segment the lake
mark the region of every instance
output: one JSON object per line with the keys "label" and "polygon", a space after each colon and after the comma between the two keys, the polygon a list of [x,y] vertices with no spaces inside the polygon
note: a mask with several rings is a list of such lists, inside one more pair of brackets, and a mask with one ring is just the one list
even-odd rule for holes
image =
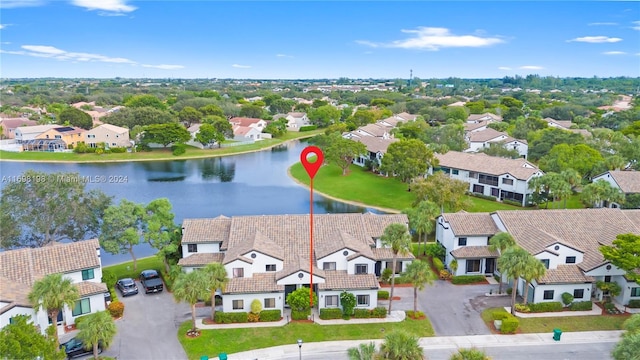
{"label": "lake", "polygon": [[[147,203],[156,198],[167,197],[172,204],[177,225],[185,218],[206,218],[220,216],[291,214],[309,214],[309,190],[295,183],[287,174],[288,167],[299,161],[301,151],[307,146],[307,142],[293,141],[267,150],[239,155],[203,159],[185,160],[105,163],[45,163],[0,161],[0,176],[17,176],[30,169],[47,172],[74,172],[99,182],[89,182],[86,189],[98,188],[114,198],[114,203],[124,198],[139,203]],[[314,213],[380,212],[373,209],[365,208],[329,199],[314,193]],[[129,254],[112,255],[103,251],[103,266],[130,260]],[[151,256],[156,251],[146,244],[140,244],[134,250],[137,257]],[[115,183],[101,182],[102,178],[120,181]]]}

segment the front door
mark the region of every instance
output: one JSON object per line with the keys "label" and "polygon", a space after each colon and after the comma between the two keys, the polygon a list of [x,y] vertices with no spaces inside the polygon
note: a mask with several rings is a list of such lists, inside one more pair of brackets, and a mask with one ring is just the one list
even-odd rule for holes
{"label": "front door", "polygon": [[495,270],[495,258],[488,258],[484,261],[486,261],[485,268],[485,273],[488,274],[493,274]]}
{"label": "front door", "polygon": [[380,277],[381,275],[382,262],[381,261],[377,261],[375,264],[375,273],[376,277]]}

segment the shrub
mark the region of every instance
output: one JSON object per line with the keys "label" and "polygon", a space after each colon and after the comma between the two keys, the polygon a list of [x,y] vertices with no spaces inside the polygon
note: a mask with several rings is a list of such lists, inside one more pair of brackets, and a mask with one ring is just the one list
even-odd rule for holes
{"label": "shrub", "polygon": [[604,308],[609,311],[616,309],[615,304],[611,302],[605,302],[604,304]]}
{"label": "shrub", "polygon": [[387,314],[387,308],[383,307],[377,307],[371,311],[371,316],[375,318],[385,318]]}
{"label": "shrub", "polygon": [[147,144],[137,144],[136,147],[136,151],[139,152],[146,152],[151,151],[151,147]]}
{"label": "shrub", "polygon": [[320,319],[326,320],[333,319],[338,319],[342,318],[342,310],[338,308],[322,308],[319,315]]}
{"label": "shrub", "polygon": [[515,310],[519,312],[526,313],[532,312],[529,306],[528,305],[520,304],[515,304]]}
{"label": "shrub", "polygon": [[469,193],[469,195],[480,198],[493,201],[496,201],[497,199],[496,197],[482,194],[476,193]]}
{"label": "shrub", "polygon": [[111,316],[115,318],[119,318],[123,316],[124,308],[125,307],[123,303],[119,301],[113,301],[108,305],[107,309],[111,315]]}
{"label": "shrub", "polygon": [[426,315],[421,311],[417,311],[415,312],[411,310],[407,311],[406,312],[407,317],[409,317],[413,319],[418,319],[423,317]]}
{"label": "shrub", "polygon": [[438,272],[444,270],[444,265],[442,261],[438,258],[433,257],[432,260],[434,266]]}
{"label": "shrub", "polygon": [[537,313],[542,312],[557,312],[562,311],[564,307],[562,303],[560,302],[543,302],[541,303],[529,304],[529,309],[530,307],[531,312]]}
{"label": "shrub", "polygon": [[115,148],[110,148],[111,152],[114,153],[124,153],[128,150],[124,147],[113,147]]}
{"label": "shrub", "polygon": [[258,313],[249,312],[247,315],[247,321],[250,322],[259,322],[260,320],[260,314]]}
{"label": "shrub", "polygon": [[81,323],[87,319],[87,315],[83,315],[75,318],[74,321],[75,326],[78,327]]}
{"label": "shrub", "polygon": [[113,289],[117,280],[117,276],[112,271],[108,270],[103,270],[102,275],[102,277],[101,281],[106,284],[109,289]]}
{"label": "shrub", "polygon": [[311,131],[317,129],[317,126],[315,125],[309,125],[305,126],[301,126],[299,129],[300,132]]}
{"label": "shrub", "polygon": [[386,268],[382,271],[381,276],[381,281],[384,283],[390,283],[391,279],[392,275],[393,277],[393,272],[390,268]]}
{"label": "shrub", "polygon": [[502,334],[512,334],[516,332],[519,326],[519,320],[515,317],[511,315],[509,315],[509,316],[502,320],[501,330],[500,330]]}
{"label": "shrub", "polygon": [[510,295],[511,295],[513,290],[512,288],[508,288],[506,291],[507,294]]}
{"label": "shrub", "polygon": [[510,314],[505,311],[495,311],[497,312],[493,312],[492,315],[493,320],[503,320],[511,316]]}
{"label": "shrub", "polygon": [[104,154],[105,150],[102,148],[97,148],[95,151],[95,152],[97,155],[101,155]]}
{"label": "shrub", "polygon": [[250,306],[251,308],[251,312],[255,314],[259,314],[262,310],[262,304],[260,300],[258,299],[254,299],[251,304]]}
{"label": "shrub", "polygon": [[521,202],[505,199],[501,201],[505,204],[507,204],[515,206],[522,207],[522,203],[519,203]]}
{"label": "shrub", "polygon": [[215,322],[224,324],[235,323],[244,323],[248,322],[248,313],[244,312],[226,312],[217,311],[215,314]]}
{"label": "shrub", "polygon": [[452,278],[452,274],[449,271],[445,270],[440,270],[439,273],[439,278],[443,280],[448,280]]}
{"label": "shrub", "polygon": [[310,315],[310,310],[301,311],[293,310],[293,308],[291,312],[292,320],[307,320],[309,315]]}
{"label": "shrub", "polygon": [[428,243],[425,248],[425,254],[435,259],[436,258],[440,259],[444,258],[444,257],[446,253],[446,249],[441,244],[437,243]]}
{"label": "shrub", "polygon": [[355,306],[356,306],[356,298],[354,294],[344,291],[340,294],[340,302],[342,306],[344,316],[349,316],[353,314]]}
{"label": "shrub", "polygon": [[583,301],[579,302],[574,302],[569,305],[569,309],[573,311],[587,311],[592,309],[592,305],[593,305],[591,301]]}
{"label": "shrub", "polygon": [[640,300],[630,300],[627,306],[627,307],[632,308],[640,308]]}
{"label": "shrub", "polygon": [[574,300],[574,296],[571,294],[567,292],[561,293],[562,303],[566,306],[570,305],[573,301]]}
{"label": "shrub", "polygon": [[385,300],[389,299],[390,293],[389,295],[389,291],[381,290],[379,290],[378,293],[377,298],[380,300]]}
{"label": "shrub", "polygon": [[461,275],[459,276],[453,276],[451,280],[453,284],[468,284],[481,282],[485,282],[486,280],[484,275]]}
{"label": "shrub", "polygon": [[354,312],[354,317],[357,318],[370,318],[371,316],[371,311],[367,309],[355,309]]}
{"label": "shrub", "polygon": [[176,144],[171,147],[173,156],[176,156],[184,154],[186,151],[186,145],[184,144]]}
{"label": "shrub", "polygon": [[260,321],[264,322],[271,321],[278,321],[280,320],[282,316],[281,314],[281,310],[277,309],[275,310],[264,310],[260,312]]}

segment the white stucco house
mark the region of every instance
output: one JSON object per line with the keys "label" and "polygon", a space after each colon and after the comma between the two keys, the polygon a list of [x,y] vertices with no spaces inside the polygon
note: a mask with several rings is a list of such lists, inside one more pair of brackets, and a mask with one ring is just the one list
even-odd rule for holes
{"label": "white stucco house", "polygon": [[[640,171],[609,171],[594,177],[591,182],[602,180],[606,181],[614,187],[619,189],[624,195],[636,194],[640,194]],[[605,207],[618,208],[621,204],[605,202],[602,204],[597,204]]]}
{"label": "white stucco house", "polygon": [[534,191],[528,187],[530,179],[545,174],[538,167],[524,159],[511,159],[489,156],[483,153],[467,153],[451,151],[444,154],[435,154],[440,163],[437,168],[428,170],[430,175],[435,171],[442,171],[452,178],[468,182],[470,192],[494,197],[500,200],[509,200],[517,202],[524,206],[528,203],[528,198]]}
{"label": "white stucco house", "polygon": [[[303,286],[310,287],[312,270],[313,272],[313,288],[318,296],[317,308],[340,307],[339,294],[345,290],[356,295],[358,308],[372,309],[377,307],[377,292],[379,285],[377,278],[385,268],[392,268],[392,249],[382,247],[379,239],[385,227],[392,223],[408,224],[407,215],[379,215],[368,214],[330,214],[314,215],[314,225],[313,270],[310,262],[309,215],[276,215],[220,217],[209,219],[185,219],[183,223],[183,235],[181,243],[184,257],[177,263],[187,272],[203,267],[212,262],[222,263],[227,271],[229,283],[221,294],[224,312],[249,312],[251,301],[259,299],[265,309],[284,309],[286,296],[291,292]],[[402,273],[413,259],[413,255],[399,256],[396,273]]]}
{"label": "white stucco house", "polygon": [[287,129],[291,131],[299,131],[300,128],[305,126],[312,125],[306,113],[302,112],[290,112],[286,114],[285,118],[287,121]]}
{"label": "white stucco house", "polygon": [[498,145],[510,150],[515,150],[518,152],[519,156],[526,159],[528,152],[528,144],[526,140],[521,140],[510,137],[507,133],[501,132],[491,128],[486,128],[482,130],[466,132],[465,139],[469,147],[464,152],[478,152],[493,145]]}
{"label": "white stucco house", "polygon": [[[458,265],[455,275],[480,274],[491,276],[497,272],[496,267],[499,252],[489,250],[489,239],[497,232],[507,232],[511,234],[518,245],[542,261],[548,270],[542,278],[531,282],[528,294],[531,303],[561,301],[562,293],[567,292],[573,295],[576,301],[602,300],[604,294],[596,288],[596,281],[617,282],[622,288],[622,293],[613,300],[625,306],[631,299],[640,300],[640,284],[626,279],[624,271],[605,260],[599,250],[600,245],[611,245],[617,235],[629,233],[640,234],[640,210],[602,209],[536,210],[497,211],[493,213],[467,213],[463,212],[444,214],[437,219],[436,232],[436,241],[446,248],[445,262],[450,268],[451,261],[455,259]],[[525,282],[520,278],[517,285],[518,294],[523,295]]]}
{"label": "white stucco house", "polygon": [[[0,252],[0,328],[12,323],[12,318],[18,315],[31,315],[31,320],[43,333],[54,320],[60,334],[65,332],[65,326],[73,325],[77,317],[106,309],[104,294],[108,292],[107,286],[101,282],[102,272],[99,243],[97,239],[67,243],[57,243],[39,248],[25,248]],[[59,273],[73,282],[79,291],[80,298],[73,308],[64,307],[59,314],[58,319],[49,319],[45,310],[33,308],[27,297],[34,282],[47,275]]]}

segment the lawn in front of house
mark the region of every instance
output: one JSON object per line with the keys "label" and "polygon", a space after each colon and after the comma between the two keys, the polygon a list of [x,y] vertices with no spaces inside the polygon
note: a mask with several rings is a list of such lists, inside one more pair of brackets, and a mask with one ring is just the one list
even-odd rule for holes
{"label": "lawn in front of house", "polygon": [[162,261],[157,255],[148,257],[137,259],[137,268],[135,271],[133,268],[133,262],[129,261],[118,264],[107,266],[103,266],[103,271],[107,270],[108,271],[114,273],[118,279],[127,278],[127,277],[131,278],[136,279],[143,270],[153,269],[160,273],[164,266]]}
{"label": "lawn in front of house", "polygon": [[313,323],[290,323],[284,326],[263,328],[263,327],[229,329],[201,330],[201,335],[195,339],[186,337],[186,331],[192,326],[190,321],[183,323],[178,330],[178,337],[190,360],[196,360],[205,355],[214,357],[223,352],[229,354],[256,349],[296,343],[297,339],[302,339],[305,343],[322,341],[378,339],[383,337],[392,330],[402,329],[419,337],[435,336],[429,319],[419,320],[407,319],[398,323],[379,323],[332,325],[320,325]]}

